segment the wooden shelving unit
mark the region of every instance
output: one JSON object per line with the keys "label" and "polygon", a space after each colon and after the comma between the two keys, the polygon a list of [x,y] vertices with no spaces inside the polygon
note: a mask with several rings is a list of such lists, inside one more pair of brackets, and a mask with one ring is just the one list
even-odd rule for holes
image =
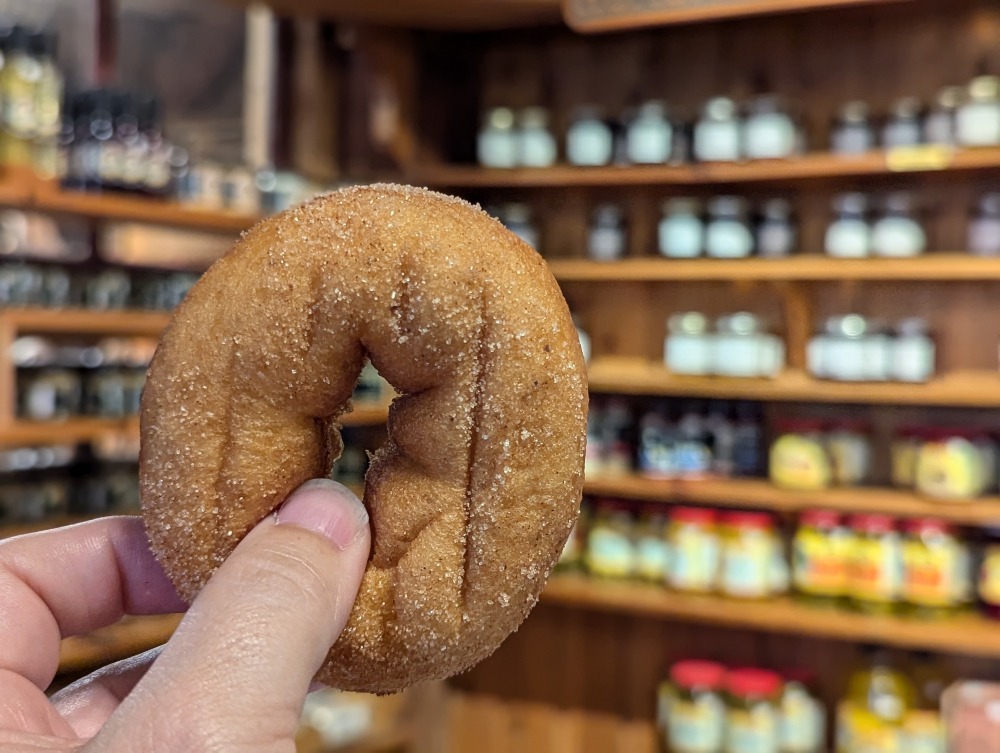
{"label": "wooden shelving unit", "polygon": [[579,576],[556,576],[551,579],[542,597],[543,603],[565,607],[678,621],[685,621],[799,636],[807,636],[855,642],[865,642],[910,649],[930,650],[981,657],[1000,658],[1000,625],[972,614],[928,622],[902,617],[877,617],[840,610],[812,608],[787,599],[758,602],[744,602],[711,596],[695,596],[670,592],[658,586],[623,582],[602,582]]}
{"label": "wooden shelving unit", "polygon": [[791,513],[818,508],[834,510],[845,513],[879,512],[901,517],[936,517],[960,524],[980,526],[1000,525],[1000,497],[986,497],[964,503],[946,503],[922,498],[909,491],[873,487],[835,488],[812,492],[784,490],[763,479],[711,479],[692,481],[648,479],[636,474],[616,476],[601,476],[587,479],[584,489],[586,495],[666,503],[690,504]]}
{"label": "wooden shelving unit", "polygon": [[100,311],[81,309],[25,309],[0,309],[0,328],[9,328],[17,334],[71,334],[75,335],[159,337],[169,322],[171,316],[166,313],[128,310]]}

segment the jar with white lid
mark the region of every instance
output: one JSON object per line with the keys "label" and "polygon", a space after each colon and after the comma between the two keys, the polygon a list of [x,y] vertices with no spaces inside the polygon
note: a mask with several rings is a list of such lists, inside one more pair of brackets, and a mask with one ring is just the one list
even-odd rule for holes
{"label": "jar with white lid", "polygon": [[891,345],[890,378],[899,382],[922,383],[929,381],[935,372],[935,343],[930,335],[927,321],[920,317],[911,317],[902,320],[897,324],[895,336]]}
{"label": "jar with white lid", "polygon": [[891,331],[885,323],[880,321],[869,319],[863,342],[864,381],[885,381],[890,379],[893,348],[893,339]]}
{"label": "jar with white lid", "polygon": [[828,255],[840,258],[861,258],[869,256],[871,252],[871,229],[866,219],[867,199],[862,193],[847,193],[836,197],[833,204],[835,218],[826,230],[824,248]]}
{"label": "jar with white lid", "polygon": [[756,229],[756,244],[757,254],[762,257],[773,258],[785,257],[793,253],[797,240],[796,228],[793,221],[791,205],[786,199],[770,199],[762,206],[761,219]]}
{"label": "jar with white lid", "polygon": [[751,313],[739,312],[721,317],[717,320],[713,346],[712,373],[721,376],[753,378],[758,377],[775,377],[784,366],[784,346],[780,339],[766,332],[758,318]]}
{"label": "jar with white lid", "polygon": [[570,164],[578,166],[602,166],[611,163],[614,151],[614,139],[611,127],[601,117],[599,108],[592,106],[577,108],[567,133],[567,158]]}
{"label": "jar with white lid", "polygon": [[713,337],[708,330],[708,322],[705,316],[699,312],[683,312],[672,315],[667,322],[668,332],[665,340],[664,351],[665,364],[672,373],[680,375],[701,376],[710,374],[712,365]]}
{"label": "jar with white lid", "polygon": [[981,197],[977,205],[968,227],[968,248],[971,253],[981,256],[1000,256],[1000,193],[988,193]]}
{"label": "jar with white lid", "polygon": [[612,261],[620,259],[624,256],[626,244],[626,235],[623,212],[618,206],[611,204],[599,205],[595,210],[588,236],[588,254],[590,258],[599,261]]}
{"label": "jar with white lid", "polygon": [[750,104],[743,128],[743,155],[749,159],[777,159],[790,157],[798,152],[798,132],[795,124],[778,95],[766,94],[756,97]]}
{"label": "jar with white lid", "polygon": [[956,141],[961,146],[994,146],[1000,144],[1000,77],[990,76],[980,76],[973,79],[967,88],[966,99],[958,108],[956,114]]}
{"label": "jar with white lid", "polygon": [[700,207],[698,199],[679,197],[667,200],[663,206],[663,215],[658,226],[658,243],[660,255],[670,258],[692,258],[700,256],[703,252],[705,231],[704,224],[700,216]]}
{"label": "jar with white lid", "polygon": [[556,140],[549,127],[549,114],[547,109],[543,107],[527,107],[518,112],[516,137],[517,141],[518,162],[521,166],[542,168],[554,165],[557,158],[557,149]]}
{"label": "jar with white lid", "polygon": [[718,97],[708,101],[703,108],[701,116],[694,127],[693,150],[695,159],[702,162],[721,161],[738,161],[741,157],[741,122],[736,103],[727,97]]}
{"label": "jar with white lid", "polygon": [[665,102],[653,100],[645,102],[639,107],[635,117],[629,122],[626,133],[626,155],[628,162],[635,164],[666,164],[670,159],[673,140],[673,127],[668,115]]}
{"label": "jar with white lid", "polygon": [[842,108],[834,125],[831,137],[831,150],[834,154],[843,155],[858,155],[867,153],[875,148],[875,133],[869,117],[869,108],[866,102],[859,100],[846,103]]}
{"label": "jar with white lid", "polygon": [[925,232],[915,217],[912,195],[900,192],[889,195],[886,199],[882,216],[875,222],[872,229],[871,244],[873,253],[878,256],[898,258],[918,256],[925,251],[927,241]]}
{"label": "jar with white lid", "polygon": [[832,317],[826,321],[823,334],[810,340],[808,358],[810,371],[817,377],[838,381],[855,382],[868,381],[877,370],[870,367],[866,360],[870,357],[874,349],[869,341],[871,334],[871,325],[865,317],[855,314]]}
{"label": "jar with white lid", "polygon": [[539,248],[539,232],[533,221],[531,209],[528,205],[521,203],[509,203],[502,210],[502,220],[507,228],[522,240],[536,250]]}
{"label": "jar with white lid", "polygon": [[511,109],[503,107],[489,109],[484,123],[477,137],[477,157],[481,166],[495,168],[511,168],[516,166],[518,157],[517,139],[514,129],[514,115]]}
{"label": "jar with white lid", "polygon": [[889,117],[882,131],[882,142],[886,149],[909,147],[921,144],[922,131],[920,118],[922,105],[919,99],[915,97],[904,97],[894,103]]}
{"label": "jar with white lid", "polygon": [[743,198],[732,196],[718,196],[710,199],[707,205],[708,215],[706,226],[705,247],[707,255],[714,258],[742,258],[751,255],[753,248],[753,238],[747,218],[747,203]]}
{"label": "jar with white lid", "polygon": [[956,143],[956,113],[964,95],[963,88],[956,86],[949,86],[940,90],[935,99],[935,103],[925,118],[923,132],[924,141],[929,144],[951,146]]}

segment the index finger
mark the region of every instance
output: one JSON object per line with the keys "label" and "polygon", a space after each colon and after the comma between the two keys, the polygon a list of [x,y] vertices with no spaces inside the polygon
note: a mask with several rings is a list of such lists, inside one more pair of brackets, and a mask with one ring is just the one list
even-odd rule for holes
{"label": "index finger", "polygon": [[141,519],[134,517],[113,517],[0,541],[0,668],[12,670],[44,689],[50,683],[58,668],[59,644],[61,638],[94,630],[112,624],[125,615],[160,614],[182,611],[187,608],[152,555]]}

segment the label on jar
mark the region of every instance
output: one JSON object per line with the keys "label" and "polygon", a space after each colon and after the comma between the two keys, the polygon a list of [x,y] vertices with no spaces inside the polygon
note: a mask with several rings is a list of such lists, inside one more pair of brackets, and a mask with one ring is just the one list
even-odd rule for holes
{"label": "label on jar", "polygon": [[825,533],[812,528],[802,528],[796,533],[793,543],[793,575],[795,587],[799,592],[816,596],[837,597],[844,594],[847,576],[848,537],[838,532]]}
{"label": "label on jar", "polygon": [[837,749],[857,753],[909,753],[900,747],[899,729],[878,717],[865,708],[849,702],[841,703],[838,713],[837,736]]}
{"label": "label on jar", "polygon": [[644,536],[639,539],[636,547],[635,560],[635,566],[636,574],[645,579],[659,581],[664,581],[667,576],[669,565],[669,546],[664,539],[653,536]]}
{"label": "label on jar", "polygon": [[719,698],[710,694],[703,694],[692,700],[674,699],[669,705],[668,739],[671,753],[714,753],[719,750],[722,742],[724,726],[724,708]]}
{"label": "label on jar", "polygon": [[900,751],[907,753],[947,753],[946,735],[944,725],[938,712],[929,710],[913,710],[906,713],[900,736]]}
{"label": "label on jar", "polygon": [[829,459],[824,447],[818,439],[788,433],[778,438],[770,452],[770,477],[775,484],[785,488],[801,490],[819,490],[829,486],[831,478],[831,468]]}
{"label": "label on jar", "polygon": [[717,575],[719,555],[717,538],[713,532],[693,526],[677,526],[671,538],[670,585],[678,590],[706,592],[713,588]]}
{"label": "label on jar", "polygon": [[993,545],[986,546],[981,566],[978,587],[979,596],[985,603],[995,606],[1000,606],[1000,545]]}
{"label": "label on jar", "polygon": [[893,602],[899,597],[901,582],[901,563],[899,541],[897,534],[887,533],[875,538],[867,538],[857,537],[851,547],[851,554],[849,560],[849,579],[851,595],[858,600],[883,603]]}
{"label": "label on jar", "polygon": [[776,711],[769,704],[759,704],[751,709],[730,709],[726,717],[727,723],[725,753],[772,753],[777,750],[778,736],[778,721]]}
{"label": "label on jar", "polygon": [[784,753],[815,753],[821,749],[825,731],[825,721],[823,709],[819,702],[804,692],[790,692],[786,690],[782,699],[780,721],[780,750]]}
{"label": "label on jar", "polygon": [[597,526],[591,530],[588,540],[587,562],[589,570],[598,576],[627,578],[632,574],[634,565],[634,551],[632,543],[627,536],[605,527]]}
{"label": "label on jar", "polygon": [[953,438],[942,442],[926,442],[920,449],[917,456],[916,487],[922,494],[943,499],[962,499],[976,496],[982,491],[986,475],[984,459],[979,450],[969,441],[961,438]]}
{"label": "label on jar", "polygon": [[772,582],[772,569],[774,542],[773,537],[766,531],[749,530],[740,532],[726,542],[722,551],[721,590],[728,595],[745,598],[761,598],[770,595]]}
{"label": "label on jar", "polygon": [[967,598],[969,575],[968,571],[969,565],[967,551],[956,541],[948,539],[930,547],[918,540],[906,540],[902,548],[904,568],[903,597],[909,603],[921,606],[936,607],[947,607],[961,605]]}

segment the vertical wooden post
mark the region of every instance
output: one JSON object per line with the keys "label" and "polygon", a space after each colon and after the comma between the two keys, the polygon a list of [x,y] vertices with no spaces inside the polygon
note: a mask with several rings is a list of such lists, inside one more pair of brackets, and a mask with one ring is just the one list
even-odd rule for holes
{"label": "vertical wooden post", "polygon": [[4,312],[0,311],[0,430],[11,428],[16,418],[16,370],[11,357],[11,349],[16,336],[16,329],[14,324]]}
{"label": "vertical wooden post", "polygon": [[777,284],[777,289],[782,298],[786,332],[786,360],[788,368],[804,372],[806,366],[806,353],[813,326],[812,322],[813,314],[808,285],[801,283],[785,282]]}

